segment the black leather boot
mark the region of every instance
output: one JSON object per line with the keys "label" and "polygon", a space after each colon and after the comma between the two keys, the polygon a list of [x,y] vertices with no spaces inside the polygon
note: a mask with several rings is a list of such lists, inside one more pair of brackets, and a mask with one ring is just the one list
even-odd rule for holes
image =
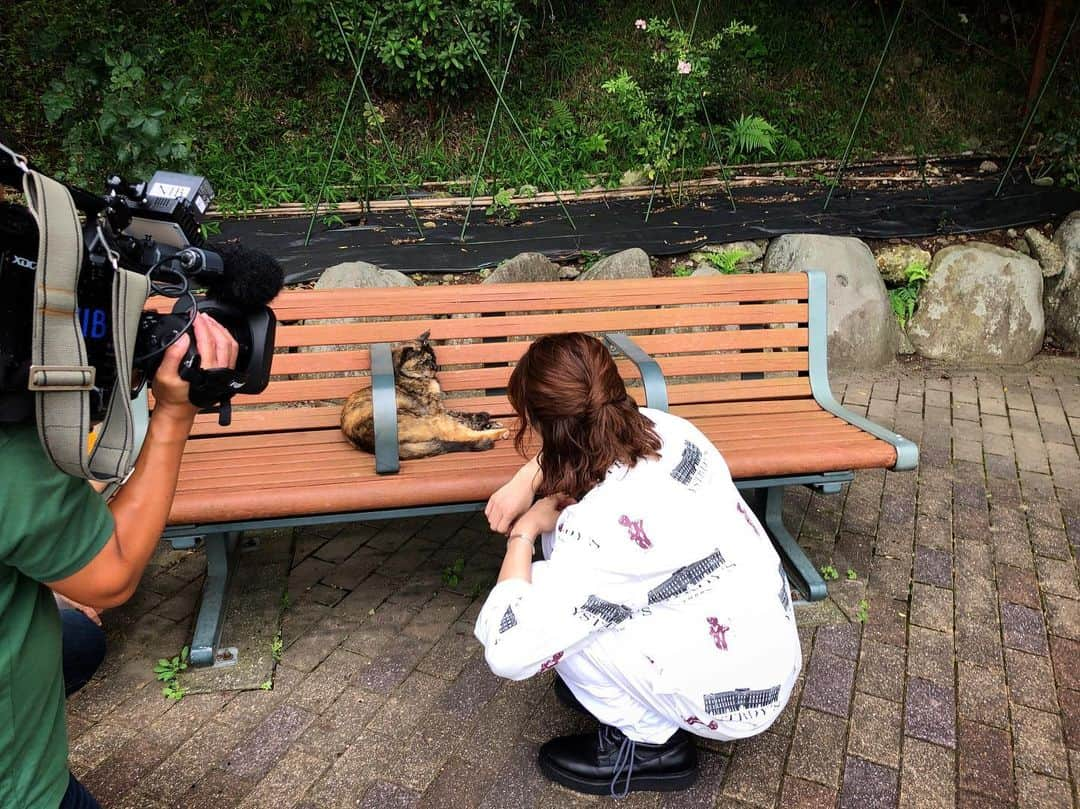
{"label": "black leather boot", "polygon": [[676,791],[689,787],[697,779],[697,751],[692,736],[680,729],[664,744],[647,744],[632,741],[616,728],[601,724],[598,732],[556,738],[544,744],[539,752],[539,765],[545,775],[559,784],[582,793],[625,797],[630,791]]}

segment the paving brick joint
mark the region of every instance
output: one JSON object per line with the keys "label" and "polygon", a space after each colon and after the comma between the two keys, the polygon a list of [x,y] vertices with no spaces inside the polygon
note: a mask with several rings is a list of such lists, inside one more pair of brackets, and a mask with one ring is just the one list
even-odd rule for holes
{"label": "paving brick joint", "polygon": [[[637,794],[622,803],[632,807],[936,808],[941,807],[1077,807],[1080,800],[1080,603],[1076,561],[1080,531],[1080,359],[1044,356],[1022,369],[957,370],[915,360],[878,374],[833,382],[844,404],[918,442],[921,467],[912,473],[860,472],[839,496],[791,490],[784,516],[815,563],[840,570],[826,603],[799,610],[805,667],[790,704],[772,729],[756,738],[729,744],[701,743],[702,778],[682,795]],[[590,727],[554,699],[551,674],[518,683],[499,680],[487,670],[471,626],[500,565],[502,540],[489,533],[480,514],[318,527],[298,531],[282,630],[285,648],[270,690],[191,695],[176,703],[163,699],[151,671],[156,658],[174,654],[187,641],[205,567],[202,553],[160,549],[133,600],[104,616],[111,649],[99,674],[69,704],[72,770],[94,790],[105,809],[284,807],[303,809],[438,807],[501,809],[594,806],[606,799],[577,796],[545,781],[534,764],[537,746],[549,737]]]}

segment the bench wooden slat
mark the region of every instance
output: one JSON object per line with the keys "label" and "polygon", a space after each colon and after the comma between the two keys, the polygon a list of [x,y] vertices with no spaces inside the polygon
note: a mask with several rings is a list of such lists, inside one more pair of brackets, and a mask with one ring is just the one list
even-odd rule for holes
{"label": "bench wooden slat", "polygon": [[680,278],[658,279],[638,279],[614,282],[584,282],[573,284],[513,284],[416,287],[403,296],[400,289],[353,289],[285,291],[272,304],[279,319],[285,321],[304,319],[419,316],[437,313],[452,314],[586,309],[599,305],[607,308],[793,299],[807,299],[806,276],[801,274],[760,274],[701,279]]}
{"label": "bench wooden slat", "polygon": [[[730,401],[747,398],[772,398],[776,396],[794,396],[809,395],[809,384],[804,378],[780,377],[760,380],[699,383],[685,383],[669,387],[669,401],[676,403],[707,400],[711,397],[716,401]],[[263,393],[253,396],[236,396],[233,406],[291,403],[301,401],[343,400],[353,392],[366,384],[366,379],[359,377],[339,377],[317,380],[287,380],[268,387]],[[509,404],[505,396],[478,397],[474,396],[447,398],[447,408],[463,410],[484,410],[494,413],[508,413]],[[644,394],[634,387],[630,392],[640,404],[644,404]],[[492,387],[503,387],[502,382],[493,382]]]}
{"label": "bench wooden slat", "polygon": [[[772,353],[742,353],[671,358],[657,358],[662,370],[670,384],[673,379],[684,376],[707,376],[749,372],[796,372],[808,370],[808,358],[806,352],[776,352]],[[279,380],[262,394],[236,401],[236,405],[276,402],[301,402],[314,400],[341,399],[356,391],[370,387],[370,376],[343,377]],[[512,370],[507,367],[494,367],[440,372],[438,378],[443,390],[448,393],[506,387]],[[624,380],[637,381],[636,367],[628,360],[619,359],[617,363]]]}
{"label": "bench wooden slat", "polygon": [[[340,405],[328,405],[317,407],[281,409],[243,410],[234,412],[232,426],[225,428],[218,427],[216,415],[204,414],[197,417],[193,437],[199,437],[254,433],[268,433],[327,428],[337,428],[340,418]],[[820,406],[811,399],[780,399],[745,402],[707,403],[676,405],[671,408],[674,413],[690,419],[705,415],[737,415],[747,412],[774,414],[819,410]],[[187,452],[195,451],[199,443],[190,441]]]}
{"label": "bench wooden slat", "polygon": [[[275,475],[273,483],[266,481],[267,457],[260,454],[246,456],[241,452],[233,452],[233,464],[218,464],[213,457],[204,455],[185,464],[184,484],[177,491],[206,491],[223,492],[233,489],[244,489],[258,482],[268,483],[271,488],[282,489],[305,486],[322,481],[350,479],[356,472],[366,469],[370,455],[355,450],[342,440],[291,454],[279,454],[273,462]],[[423,468],[426,474],[461,472],[463,463],[469,463],[470,474],[482,456],[484,465],[516,462],[519,467],[523,461],[513,448],[510,441],[499,443],[494,449],[461,458],[459,453],[402,463],[402,470],[413,465]],[[702,430],[726,456],[730,451],[761,450],[777,456],[791,444],[789,435],[729,435],[723,430]],[[824,452],[841,449],[870,450],[873,445],[882,442],[852,426],[809,431],[805,443],[819,448]],[[406,485],[398,472],[398,477],[386,476],[378,478],[380,487],[391,488],[396,484]]]}
{"label": "bench wooden slat", "polygon": [[[231,463],[219,463],[208,456],[203,456],[204,462],[194,462],[185,468],[193,481],[185,485],[184,491],[217,491],[233,486],[241,487],[266,480],[265,468],[267,464],[274,464],[276,479],[273,488],[283,487],[290,478],[294,485],[305,485],[319,479],[344,476],[362,468],[357,451],[338,443],[309,448],[284,460],[280,454],[236,451]],[[878,440],[853,428],[826,428],[819,431],[809,430],[805,432],[806,439],[823,448],[862,448]],[[764,451],[778,452],[784,449],[785,438],[773,435],[732,435],[718,433],[710,436],[725,455],[731,451],[757,448]],[[434,472],[444,469],[461,469],[461,463],[475,464],[482,461],[471,457],[465,461],[459,458],[454,462],[430,465],[427,471]],[[495,450],[484,452],[484,463],[489,463],[487,455]]]}
{"label": "bench wooden slat", "polygon": [[[190,454],[192,464],[204,468],[232,468],[252,462],[276,462],[289,457],[302,456],[306,464],[327,453],[336,453],[344,440],[337,430],[317,430],[256,436],[230,436],[195,443]],[[727,417],[707,417],[699,422],[699,427],[731,441],[749,438],[773,439],[783,432],[786,441],[794,431],[801,437],[861,434],[857,427],[842,422],[824,411],[777,415],[768,418],[753,416]],[[507,420],[506,426],[512,431],[517,430],[516,422]],[[275,463],[275,473],[283,468]]]}
{"label": "bench wooden slat", "polygon": [[749,325],[767,325],[777,323],[805,323],[808,318],[807,304],[748,304],[716,307],[687,306],[683,308],[649,309],[646,322],[640,310],[627,309],[558,314],[415,320],[317,325],[278,326],[275,344],[280,348],[322,345],[359,344],[377,342],[394,342],[412,339],[428,330],[432,340],[500,338],[546,334],[552,331],[634,331],[702,326]]}
{"label": "bench wooden slat", "polygon": [[[808,345],[808,332],[805,328],[757,329],[714,332],[687,332],[675,334],[634,336],[634,341],[645,351],[653,356],[747,350],[801,348]],[[278,353],[273,356],[272,376],[312,373],[366,371],[370,366],[370,351],[365,348],[338,350],[304,351],[302,346],[299,352]],[[440,368],[446,369],[455,365],[515,361],[532,345],[532,340],[523,340],[433,346]]]}

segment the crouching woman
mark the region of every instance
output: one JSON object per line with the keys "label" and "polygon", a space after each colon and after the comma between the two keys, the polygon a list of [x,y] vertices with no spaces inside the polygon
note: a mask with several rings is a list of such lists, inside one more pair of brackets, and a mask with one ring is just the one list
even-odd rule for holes
{"label": "crouching woman", "polygon": [[[693,735],[719,740],[746,738],[769,728],[786,705],[802,663],[788,585],[776,552],[752,511],[744,503],[718,450],[693,424],[665,412],[635,406],[607,349],[595,338],[579,333],[547,336],[536,341],[516,366],[509,384],[509,399],[521,421],[517,447],[524,448],[530,429],[541,439],[540,453],[490,499],[486,513],[494,531],[509,532],[501,573],[479,616],[475,631],[491,668],[499,676],[520,680],[554,668],[560,698],[599,720],[599,732],[553,739],[540,748],[540,768],[550,778],[578,792],[623,796],[634,790],[679,790],[694,783],[698,764]],[[535,540],[541,539],[544,561],[533,562]]]}

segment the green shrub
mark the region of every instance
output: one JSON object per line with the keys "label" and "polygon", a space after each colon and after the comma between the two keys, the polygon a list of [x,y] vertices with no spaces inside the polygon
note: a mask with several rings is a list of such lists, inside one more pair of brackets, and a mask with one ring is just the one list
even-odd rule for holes
{"label": "green shrub", "polygon": [[1069,107],[1064,104],[1058,107],[1051,107],[1039,115],[1037,120],[1041,130],[1036,139],[1035,158],[1042,158],[1037,175],[1043,177],[1052,177],[1057,184],[1080,190],[1080,117],[1070,111]]}
{"label": "green shrub", "polygon": [[916,261],[911,263],[906,267],[904,272],[906,283],[902,286],[888,290],[889,300],[894,313],[901,327],[905,328],[914,313],[917,306],[919,292],[923,284],[929,277],[929,268],[925,263]]}
{"label": "green shrub", "polygon": [[88,48],[66,67],[61,78],[52,80],[41,100],[47,122],[60,128],[66,133],[61,144],[69,165],[58,174],[65,177],[85,175],[85,163],[99,163],[98,155],[108,155],[109,165],[94,166],[99,171],[121,171],[135,177],[145,177],[155,168],[186,166],[191,152],[192,139],[189,117],[200,97],[186,76],[158,78],[129,50],[112,51],[99,41],[97,48]]}
{"label": "green shrub", "polygon": [[[483,80],[483,72],[455,16],[466,29],[492,73],[497,73],[494,60],[501,31],[507,46],[514,27],[520,18],[514,0],[472,0],[466,3],[452,3],[445,0],[338,0],[334,6],[356,57],[360,56],[374,15],[375,20],[367,64],[378,68],[380,88],[406,96],[427,98],[448,93],[460,94],[474,87]],[[348,55],[328,0],[298,0],[298,10],[307,21],[318,52],[329,61],[348,63]]]}
{"label": "green shrub", "polygon": [[520,211],[517,205],[512,202],[512,189],[502,188],[494,195],[492,203],[485,211],[486,215],[493,220],[502,224],[510,224],[519,219]]}
{"label": "green shrub", "polygon": [[[754,26],[734,20],[711,37],[692,40],[687,31],[665,19],[654,18],[635,22],[651,53],[652,70],[638,79],[624,69],[601,86],[614,99],[620,112],[608,129],[612,139],[627,147],[651,177],[668,176],[676,167],[682,168],[688,149],[699,162],[709,156],[707,145],[708,108],[719,111],[718,105],[735,95],[733,87],[749,63],[761,58],[767,51]],[[728,144],[728,160],[746,158],[760,154],[801,156],[801,147],[759,116],[742,116],[718,134]]]}
{"label": "green shrub", "polygon": [[742,260],[750,255],[750,252],[742,249],[732,249],[716,253],[706,253],[705,258],[709,264],[724,274],[733,274],[737,272],[738,266]]}

